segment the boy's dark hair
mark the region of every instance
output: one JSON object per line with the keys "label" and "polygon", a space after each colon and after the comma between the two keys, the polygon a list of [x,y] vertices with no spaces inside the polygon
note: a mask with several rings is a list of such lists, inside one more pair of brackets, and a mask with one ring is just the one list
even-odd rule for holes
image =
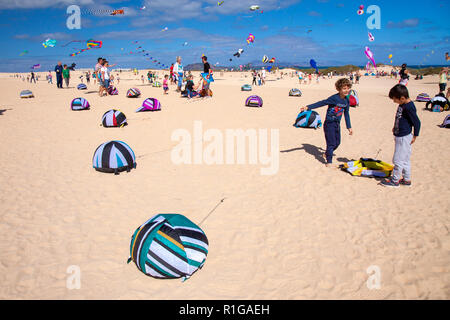
{"label": "boy's dark hair", "polygon": [[202,60],[207,61],[207,56],[202,56]]}
{"label": "boy's dark hair", "polygon": [[407,87],[401,84],[397,84],[392,88],[391,89],[389,93],[389,98],[392,99],[400,99],[403,97],[407,99],[409,98],[409,93]]}
{"label": "boy's dark hair", "polygon": [[65,65],[64,63],[63,67],[67,67],[66,63]]}
{"label": "boy's dark hair", "polygon": [[100,57],[98,58],[98,62],[99,62],[104,59]]}
{"label": "boy's dark hair", "polygon": [[339,91],[344,87],[346,87],[346,86],[350,88],[352,87],[352,84],[350,80],[346,78],[340,78],[335,84],[336,89]]}

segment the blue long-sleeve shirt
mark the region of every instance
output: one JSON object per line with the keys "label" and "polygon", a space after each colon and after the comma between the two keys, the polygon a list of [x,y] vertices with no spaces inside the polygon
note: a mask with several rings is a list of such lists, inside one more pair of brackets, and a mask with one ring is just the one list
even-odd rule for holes
{"label": "blue long-sleeve shirt", "polygon": [[417,115],[416,109],[414,104],[412,101],[410,102],[399,106],[397,110],[394,127],[394,135],[397,137],[402,137],[408,135],[412,132],[412,127],[414,127],[414,136],[418,136],[420,131],[421,123]]}
{"label": "blue long-sleeve shirt", "polygon": [[339,94],[334,94],[336,95],[331,96],[325,100],[323,100],[313,104],[307,106],[307,110],[315,109],[323,106],[328,105],[328,108],[325,121],[332,122],[336,122],[334,121],[340,122],[343,114],[345,119],[347,129],[351,129],[351,125],[349,113],[349,101],[345,98],[341,98]]}

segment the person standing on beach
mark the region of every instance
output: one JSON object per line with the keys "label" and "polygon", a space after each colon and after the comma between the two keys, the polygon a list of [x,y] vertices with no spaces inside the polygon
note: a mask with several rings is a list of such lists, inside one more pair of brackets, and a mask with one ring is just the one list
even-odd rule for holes
{"label": "person standing on beach", "polygon": [[[411,186],[411,170],[410,159],[412,151],[412,145],[419,135],[421,123],[417,115],[416,109],[414,104],[409,97],[408,89],[404,85],[398,84],[389,91],[389,98],[399,105],[397,111],[394,124],[392,131],[395,137],[395,149],[393,158],[394,168],[392,174],[392,178],[383,180],[380,184],[385,187],[392,187],[396,188],[402,185],[407,186]],[[414,135],[412,129],[414,126]]]}
{"label": "person standing on beach", "polygon": [[36,82],[35,75],[33,71],[31,73],[30,84],[33,80],[35,84]]}
{"label": "person standing on beach", "polygon": [[110,80],[110,76],[108,68],[108,61],[107,61],[103,59],[102,64],[102,69],[101,67],[100,72],[101,78],[100,76],[101,82],[101,91],[100,96],[103,96],[103,91],[104,93],[104,95],[108,95],[107,90],[109,86]]}
{"label": "person standing on beach", "polygon": [[168,94],[169,87],[168,84],[168,77],[170,77],[166,74],[164,77],[163,84],[163,88],[164,94]]}
{"label": "person standing on beach", "polygon": [[174,75],[173,71],[174,65],[173,62],[170,68],[170,83],[173,84],[174,84]]}
{"label": "person standing on beach", "polygon": [[[103,85],[102,87],[101,72],[101,68],[102,68],[104,63],[104,59],[100,57],[99,57],[97,61],[98,61],[94,68],[94,72],[93,75],[95,75],[95,78],[98,79],[99,87],[99,95],[102,96],[102,91]],[[95,79],[94,82],[95,84]]]}
{"label": "person standing on beach", "polygon": [[[202,56],[202,61],[204,68],[205,79],[209,79],[212,74],[212,70],[210,65],[207,60],[207,58],[206,56]],[[204,82],[203,89],[208,90],[209,90],[210,84],[210,82],[206,80]]]}
{"label": "person standing on beach", "polygon": [[90,84],[90,78],[91,74],[89,70],[87,73],[86,71],[86,78],[87,84]]}
{"label": "person standing on beach", "polygon": [[176,61],[176,62],[174,65],[173,72],[177,79],[177,87],[176,91],[179,92],[181,92],[181,88],[183,79],[183,73],[184,75],[183,69],[183,65],[181,64],[181,60],[182,60],[180,56],[177,56]]}
{"label": "person standing on beach", "polygon": [[266,71],[264,67],[262,67],[261,76],[262,76],[261,81],[262,79],[262,84],[265,85]]}
{"label": "person standing on beach", "polygon": [[448,69],[449,68],[445,67],[440,71],[439,75],[440,77],[439,88],[439,92],[445,92],[446,86],[447,86],[447,82],[448,78],[447,79],[448,73]]}
{"label": "person standing on beach", "polygon": [[403,84],[401,85],[407,86],[409,78],[409,73],[407,69],[406,70],[407,65],[405,64],[403,64],[401,69],[399,73],[400,77],[400,81],[399,84]]}
{"label": "person standing on beach", "polygon": [[52,75],[50,69],[49,71],[49,75],[48,73],[47,79],[49,84],[52,84]]}
{"label": "person standing on beach", "polygon": [[340,124],[343,114],[345,119],[346,125],[350,135],[354,135],[351,126],[349,111],[349,103],[346,98],[353,84],[347,78],[343,78],[338,80],[335,84],[338,93],[326,99],[302,108],[301,107],[301,112],[312,110],[323,106],[328,105],[328,108],[324,124],[324,128],[326,143],[326,151],[323,156],[326,160],[326,167],[332,167],[333,152],[337,149],[341,141]]}
{"label": "person standing on beach", "polygon": [[59,61],[55,67],[56,78],[57,82],[57,88],[61,88],[63,87],[62,82],[63,84],[63,76],[62,74],[63,70],[62,63]]}
{"label": "person standing on beach", "polygon": [[68,65],[64,65],[64,68],[62,72],[63,76],[66,86],[67,89],[69,85],[70,75],[70,71],[67,66]]}

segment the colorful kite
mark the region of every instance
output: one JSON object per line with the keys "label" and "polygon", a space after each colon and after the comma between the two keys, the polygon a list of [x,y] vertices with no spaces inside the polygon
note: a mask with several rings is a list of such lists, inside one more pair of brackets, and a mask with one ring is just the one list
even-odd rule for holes
{"label": "colorful kite", "polygon": [[223,1],[221,1],[216,3],[218,4],[216,5],[220,6],[225,2]]}
{"label": "colorful kite", "polygon": [[365,54],[367,57],[372,63],[375,68],[376,68],[376,64],[374,59],[374,55],[373,54],[369,48],[370,47],[365,47]]}
{"label": "colorful kite", "polygon": [[268,63],[274,63],[276,60],[274,57],[268,61],[270,62]]}
{"label": "colorful kite", "polygon": [[70,56],[75,56],[83,52],[91,49],[96,48],[98,49],[102,47],[102,41],[96,41],[91,39],[87,41],[87,48],[81,50],[77,52],[70,54]]}
{"label": "colorful kite", "polygon": [[38,69],[42,66],[40,64],[36,64],[32,66],[31,69],[36,70],[34,69]]}
{"label": "colorful kite", "polygon": [[318,73],[319,73],[317,64],[315,60],[313,59],[311,59],[310,62],[311,67],[315,69],[317,74]]}
{"label": "colorful kite", "polygon": [[22,56],[28,53],[28,50],[24,50],[22,53],[21,52],[19,56]]}
{"label": "colorful kite", "polygon": [[254,11],[259,10],[260,6],[259,8],[259,5],[253,5],[249,7],[250,11]]}
{"label": "colorful kite", "polygon": [[49,38],[45,40],[42,44],[45,48],[50,47],[55,47],[56,43],[56,40],[52,39],[49,39]]}
{"label": "colorful kite", "polygon": [[266,64],[269,60],[270,59],[266,56],[268,55],[264,55],[262,59],[262,62]]}
{"label": "colorful kite", "polygon": [[120,10],[113,10],[111,14],[109,14],[114,16],[118,14],[122,15],[124,14],[124,10],[122,9]]}
{"label": "colorful kite", "polygon": [[163,32],[168,30],[168,27],[166,27],[161,30]]}
{"label": "colorful kite", "polygon": [[255,37],[254,35],[250,33],[246,40],[248,45],[251,43],[253,43],[255,41]]}
{"label": "colorful kite", "polygon": [[369,32],[368,33],[368,38],[370,42],[373,42],[375,39],[373,35]]}
{"label": "colorful kite", "polygon": [[358,15],[360,15],[364,14],[364,5],[360,5],[359,10],[357,12]]}

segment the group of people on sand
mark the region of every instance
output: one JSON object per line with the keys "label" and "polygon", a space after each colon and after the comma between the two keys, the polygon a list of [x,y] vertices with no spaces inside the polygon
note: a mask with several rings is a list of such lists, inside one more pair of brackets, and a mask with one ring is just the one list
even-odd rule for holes
{"label": "group of people on sand", "polygon": [[115,66],[115,64],[111,65],[109,63],[105,58],[100,57],[97,59],[97,63],[94,68],[93,77],[98,80],[99,86],[99,91],[98,93],[100,97],[107,96],[108,94],[108,87],[109,89],[111,83],[114,79],[114,77],[109,68]]}
{"label": "group of people on sand", "polygon": [[258,86],[265,85],[266,73],[266,71],[264,67],[263,67],[259,73],[257,70],[253,70],[252,73],[253,80],[252,81],[252,85]]}
{"label": "group of people on sand", "polygon": [[[411,168],[410,159],[412,151],[412,146],[419,135],[421,123],[418,117],[414,103],[410,98],[408,90],[404,84],[401,83],[394,86],[389,92],[389,98],[393,100],[398,106],[392,131],[395,142],[395,149],[393,158],[394,168],[391,178],[386,179],[379,184],[385,187],[390,187],[397,188],[400,186],[411,186]],[[333,164],[333,154],[337,149],[341,142],[340,122],[343,116],[350,136],[354,133],[351,125],[349,108],[349,102],[347,97],[352,87],[352,82],[346,78],[341,78],[334,84],[338,93],[328,98],[301,108],[301,112],[312,110],[327,105],[328,107],[324,124],[324,128],[326,147],[323,157],[327,167],[335,167]]]}
{"label": "group of people on sand", "polygon": [[183,68],[182,59],[179,55],[176,59],[176,61],[170,68],[170,75],[165,75],[163,82],[163,89],[165,94],[169,93],[168,92],[169,86],[169,82],[176,85],[176,92],[180,93],[182,97],[186,97],[189,99],[196,97],[212,97],[212,92],[210,88],[210,84],[212,76],[212,69],[208,61],[207,56],[202,55],[202,59],[203,67],[203,72],[199,81],[195,86],[193,75],[190,72],[186,73]]}

